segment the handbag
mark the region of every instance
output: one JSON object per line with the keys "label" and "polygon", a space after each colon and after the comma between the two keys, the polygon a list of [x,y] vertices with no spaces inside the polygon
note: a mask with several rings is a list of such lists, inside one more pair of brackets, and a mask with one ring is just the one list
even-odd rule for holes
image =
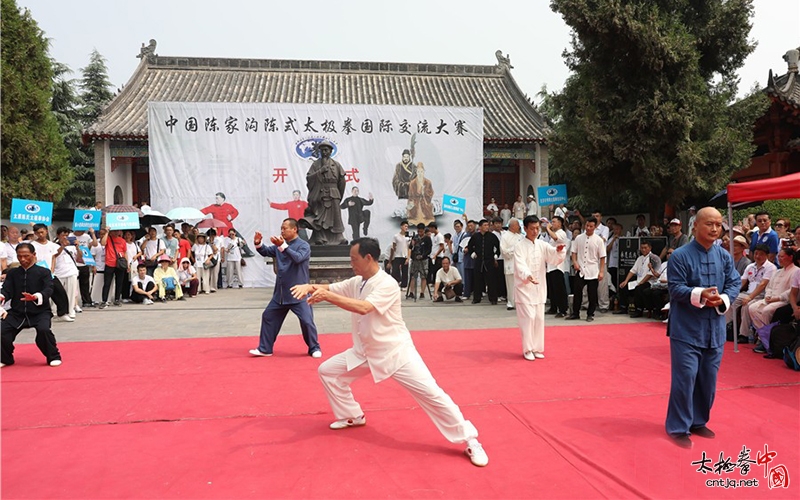
{"label": "handbag", "polygon": [[240,260],[240,264],[243,268],[244,267],[247,265],[245,259],[243,258],[241,259]]}
{"label": "handbag", "polygon": [[116,265],[116,269],[121,270],[127,271],[128,265],[125,255],[122,253],[117,251],[113,238],[112,237],[111,244],[112,242],[112,247],[117,254]]}

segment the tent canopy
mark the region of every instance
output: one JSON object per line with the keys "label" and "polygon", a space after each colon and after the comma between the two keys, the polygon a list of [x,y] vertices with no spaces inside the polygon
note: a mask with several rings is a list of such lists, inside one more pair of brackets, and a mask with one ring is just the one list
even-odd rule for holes
{"label": "tent canopy", "polygon": [[785,176],[748,182],[729,184],[727,188],[727,200],[732,204],[770,200],[800,198],[800,173],[793,173]]}

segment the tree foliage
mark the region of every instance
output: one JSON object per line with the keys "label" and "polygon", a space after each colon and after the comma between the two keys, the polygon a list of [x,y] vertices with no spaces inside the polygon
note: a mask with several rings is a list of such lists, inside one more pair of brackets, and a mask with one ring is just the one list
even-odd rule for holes
{"label": "tree foliage", "polygon": [[3,186],[1,200],[4,216],[8,215],[12,198],[20,198],[59,201],[72,180],[72,172],[69,167],[68,154],[59,131],[57,120],[51,111],[52,83],[53,70],[47,53],[48,43],[29,11],[21,11],[14,0],[2,0],[0,23],[2,38],[1,70],[2,74],[2,163]]}
{"label": "tree foliage", "polygon": [[82,76],[80,84],[81,94],[83,105],[81,113],[83,124],[87,127],[97,120],[105,106],[110,102],[113,97],[105,59],[95,48],[90,55],[90,60],[88,65],[81,69]]}
{"label": "tree foliage", "polygon": [[52,111],[55,116],[69,156],[69,163],[74,175],[73,180],[60,203],[63,207],[90,207],[94,205],[95,193],[95,176],[90,148],[82,145],[81,135],[83,126],[81,120],[82,101],[77,93],[75,80],[67,78],[72,72],[67,65],[53,61],[53,68],[54,78],[53,82]]}
{"label": "tree foliage", "polygon": [[665,203],[679,204],[688,198],[707,198],[729,181],[731,173],[746,166],[753,151],[752,126],[756,117],[765,110],[766,100],[754,97],[741,104],[733,105],[738,83],[735,72],[756,46],[748,40],[753,9],[751,0],[551,0],[551,9],[561,14],[572,30],[571,49],[563,54],[571,73],[562,91],[549,97],[553,131],[550,150],[555,164],[554,178],[568,179],[572,191],[577,191],[586,202],[610,207],[625,199],[631,206],[648,207],[651,213],[659,212]]}

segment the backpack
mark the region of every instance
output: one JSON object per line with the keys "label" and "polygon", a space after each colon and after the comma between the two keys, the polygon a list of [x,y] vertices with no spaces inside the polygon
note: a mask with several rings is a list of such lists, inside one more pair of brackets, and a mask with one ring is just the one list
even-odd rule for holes
{"label": "backpack", "polygon": [[783,348],[783,357],[784,361],[788,367],[796,371],[800,371],[800,364],[798,361],[798,357],[800,357],[800,335],[794,339],[793,343],[788,346]]}
{"label": "backpack", "polygon": [[171,291],[175,290],[176,285],[175,280],[173,277],[167,277],[161,278],[164,285],[166,291]]}
{"label": "backpack", "polygon": [[798,337],[798,331],[795,323],[788,324],[780,324],[772,328],[769,340],[769,349],[776,357],[781,356],[785,347],[790,346]]}

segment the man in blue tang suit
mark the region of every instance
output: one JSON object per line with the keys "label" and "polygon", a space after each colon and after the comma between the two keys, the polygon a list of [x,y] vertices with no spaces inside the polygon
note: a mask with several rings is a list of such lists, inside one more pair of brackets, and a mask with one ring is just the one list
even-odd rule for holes
{"label": "man in blue tang suit", "polygon": [[698,212],[695,224],[695,239],[674,252],[668,263],[668,285],[670,297],[670,311],[667,335],[670,339],[671,365],[671,385],[666,422],[666,432],[677,445],[686,448],[692,448],[691,435],[713,439],[714,433],[706,426],[715,397],[717,376],[726,339],[724,314],[738,294],[741,282],[730,254],[720,245],[715,244],[722,230],[722,216],[715,208],[705,207]]}
{"label": "man in blue tang suit", "polygon": [[294,298],[290,290],[294,285],[309,283],[309,265],[311,253],[309,244],[298,236],[298,223],[296,219],[288,218],[281,223],[281,236],[271,236],[271,246],[262,246],[262,233],[255,232],[254,241],[257,252],[263,256],[274,257],[276,265],[276,280],[273,297],[262,315],[262,320],[259,347],[249,351],[252,356],[272,356],[274,344],[289,309],[298,317],[303,338],[308,347],[308,355],[320,359],[322,355],[318,341],[318,336],[311,307],[306,300]]}

